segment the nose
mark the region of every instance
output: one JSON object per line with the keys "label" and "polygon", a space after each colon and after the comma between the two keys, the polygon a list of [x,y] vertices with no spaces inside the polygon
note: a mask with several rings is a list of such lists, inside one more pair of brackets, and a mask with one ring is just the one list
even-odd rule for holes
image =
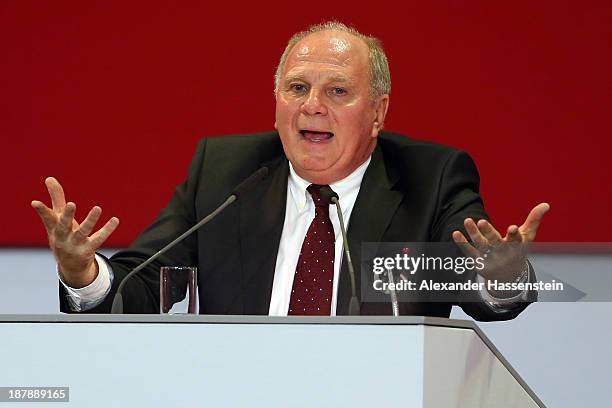
{"label": "nose", "polygon": [[322,98],[321,92],[313,87],[310,91],[307,97],[301,107],[302,112],[311,115],[327,115],[327,108]]}

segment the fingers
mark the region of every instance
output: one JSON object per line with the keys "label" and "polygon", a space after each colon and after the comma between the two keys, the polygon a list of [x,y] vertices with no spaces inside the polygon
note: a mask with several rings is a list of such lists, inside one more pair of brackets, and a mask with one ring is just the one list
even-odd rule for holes
{"label": "fingers", "polygon": [[533,208],[530,212],[522,226],[519,228],[521,233],[526,236],[526,241],[533,241],[535,238],[535,236],[543,217],[550,209],[550,205],[547,203],[540,203]]}
{"label": "fingers", "polygon": [[31,202],[31,205],[35,210],[41,219],[48,233],[54,228],[57,222],[57,217],[55,213],[43,203],[39,201],[35,200]]}
{"label": "fingers", "polygon": [[484,219],[478,221],[477,225],[480,231],[488,241],[490,245],[497,245],[502,243],[502,237],[498,231],[493,227],[491,223]]}
{"label": "fingers", "polygon": [[95,225],[99,219],[102,213],[101,207],[94,206],[90,211],[85,219],[81,224],[77,232],[84,237],[87,237],[92,231]]}
{"label": "fingers", "polygon": [[119,224],[119,219],[116,217],[112,217],[104,226],[90,237],[91,242],[94,248],[100,247],[108,237],[112,234]]}
{"label": "fingers", "polygon": [[470,218],[466,218],[464,221],[464,225],[472,241],[478,248],[483,249],[489,246],[489,243],[485,236],[482,234],[474,220]]}
{"label": "fingers", "polygon": [[68,234],[72,232],[72,228],[74,217],[76,210],[76,204],[70,202],[65,205],[64,209],[61,213],[58,224],[56,230],[56,235],[60,238],[66,238]]}
{"label": "fingers", "polygon": [[459,231],[454,231],[452,234],[452,238],[464,254],[467,256],[476,258],[476,257],[480,256],[480,252],[470,244],[464,235]]}
{"label": "fingers", "polygon": [[51,197],[53,210],[57,213],[62,211],[66,205],[64,190],[58,181],[53,177],[49,177],[45,180],[45,184]]}
{"label": "fingers", "polygon": [[511,225],[510,227],[509,225],[507,232],[506,241],[510,243],[521,243],[523,240],[523,238],[519,230],[519,229],[520,228],[515,225]]}
{"label": "fingers", "polygon": [[[41,218],[49,235],[53,233],[55,237],[61,240],[74,239],[74,243],[84,244],[99,220],[102,212],[101,208],[97,206],[93,207],[80,225],[74,220],[76,209],[76,205],[71,202],[66,203],[64,190],[58,180],[53,177],[48,177],[45,181],[52,203],[52,209],[41,202],[36,200],[32,201],[31,205],[37,212]],[[98,231],[89,237],[90,244],[97,248],[112,234],[119,224],[118,218],[113,217]]]}
{"label": "fingers", "polygon": [[457,243],[466,243],[468,242],[464,235],[459,231],[457,230],[453,232],[452,235],[453,240]]}
{"label": "fingers", "polygon": [[[41,202],[37,200],[33,200],[31,204],[41,219],[48,233],[54,231],[59,238],[65,239],[72,231],[72,227],[74,223],[74,216],[76,212],[76,205],[71,202],[67,203],[64,209],[59,216],[51,209]],[[102,211],[99,206],[94,206],[90,211],[87,216],[74,232],[82,238],[87,238],[101,217]],[[102,239],[101,243],[115,230],[120,221],[114,216],[102,229],[92,236],[91,238]]]}

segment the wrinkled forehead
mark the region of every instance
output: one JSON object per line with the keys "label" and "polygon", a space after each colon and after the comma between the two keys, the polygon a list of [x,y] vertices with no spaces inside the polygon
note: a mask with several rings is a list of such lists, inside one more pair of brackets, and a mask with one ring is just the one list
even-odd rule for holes
{"label": "wrinkled forehead", "polygon": [[293,66],[305,63],[317,63],[349,67],[368,70],[368,50],[367,46],[363,40],[349,33],[329,30],[331,31],[323,31],[311,34],[302,39],[293,47],[288,56],[285,72],[291,69]]}

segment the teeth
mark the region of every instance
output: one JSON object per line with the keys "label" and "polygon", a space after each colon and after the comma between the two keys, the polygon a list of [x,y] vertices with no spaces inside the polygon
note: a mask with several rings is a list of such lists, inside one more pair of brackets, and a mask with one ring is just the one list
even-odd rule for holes
{"label": "teeth", "polygon": [[306,131],[303,130],[299,132],[308,140],[315,143],[319,143],[323,141],[325,141],[329,139],[334,135],[332,133],[326,132]]}

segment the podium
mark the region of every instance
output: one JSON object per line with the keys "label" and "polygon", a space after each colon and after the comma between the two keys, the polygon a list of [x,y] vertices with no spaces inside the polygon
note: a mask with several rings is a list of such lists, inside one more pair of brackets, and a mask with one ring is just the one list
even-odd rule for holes
{"label": "podium", "polygon": [[288,317],[185,315],[6,315],[0,317],[0,387],[69,387],[69,405],[76,407],[415,407],[509,407],[545,407],[473,322],[429,317]]}

